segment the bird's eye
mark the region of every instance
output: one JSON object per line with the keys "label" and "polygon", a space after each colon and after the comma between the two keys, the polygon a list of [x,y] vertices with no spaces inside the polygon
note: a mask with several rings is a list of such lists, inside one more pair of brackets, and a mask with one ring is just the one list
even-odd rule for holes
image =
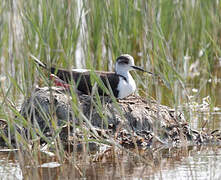
{"label": "bird's eye", "polygon": [[124,57],[120,58],[118,58],[118,63],[121,64],[129,64],[129,59],[128,59]]}
{"label": "bird's eye", "polygon": [[118,63],[122,64],[128,64],[128,61],[124,60],[123,60]]}

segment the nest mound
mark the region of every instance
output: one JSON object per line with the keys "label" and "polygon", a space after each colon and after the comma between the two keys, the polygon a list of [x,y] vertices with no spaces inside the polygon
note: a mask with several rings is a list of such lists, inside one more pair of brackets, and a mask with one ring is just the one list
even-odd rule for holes
{"label": "nest mound", "polygon": [[[46,88],[36,88],[29,98],[25,99],[20,110],[20,114],[31,123],[32,130],[36,130],[36,134],[43,134],[47,137],[54,137],[59,135],[64,145],[70,144],[77,141],[80,148],[85,134],[83,131],[87,129],[89,133],[88,138],[95,139],[99,137],[110,140],[116,141],[124,147],[145,147],[154,146],[158,143],[162,144],[186,142],[197,144],[201,143],[216,142],[221,140],[220,131],[216,131],[209,133],[195,131],[190,128],[182,113],[168,107],[159,104],[155,101],[151,100],[146,100],[139,96],[132,95],[124,99],[115,101],[109,97],[103,97],[97,98],[86,95],[79,95],[73,98],[62,88]],[[21,132],[27,135],[28,129],[18,124],[18,132]],[[1,121],[2,132],[7,135],[6,121]],[[96,146],[92,142],[91,147]]]}

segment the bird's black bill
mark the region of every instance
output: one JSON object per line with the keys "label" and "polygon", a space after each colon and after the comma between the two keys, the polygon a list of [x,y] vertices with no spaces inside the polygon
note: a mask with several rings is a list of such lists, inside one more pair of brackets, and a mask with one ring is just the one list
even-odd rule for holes
{"label": "bird's black bill", "polygon": [[133,69],[142,71],[143,72],[147,72],[145,70],[137,66],[131,66]]}
{"label": "bird's black bill", "polygon": [[137,70],[148,73],[152,75],[156,75],[154,73],[147,71],[137,66],[130,66],[134,69]]}

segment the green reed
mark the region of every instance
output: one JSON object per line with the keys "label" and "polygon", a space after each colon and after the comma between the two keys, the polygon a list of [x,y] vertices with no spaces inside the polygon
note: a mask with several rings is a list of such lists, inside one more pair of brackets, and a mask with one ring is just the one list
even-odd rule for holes
{"label": "green reed", "polygon": [[[220,18],[221,3],[214,1],[184,1],[162,0],[157,1],[135,0],[105,0],[84,1],[70,0],[31,0],[3,1],[0,5],[0,74],[7,79],[0,81],[0,89],[0,117],[9,121],[12,129],[15,123],[20,123],[24,126],[30,126],[30,122],[20,117],[18,111],[10,104],[9,100],[17,106],[24,96],[29,96],[38,81],[39,73],[42,79],[41,85],[48,85],[47,78],[41,70],[37,69],[30,57],[31,53],[47,64],[71,69],[80,63],[85,68],[104,70],[109,70],[113,68],[116,57],[123,53],[131,54],[135,59],[135,63],[142,66],[147,70],[156,73],[158,77],[150,77],[134,74],[139,88],[140,94],[146,97],[153,97],[163,104],[169,105],[175,108],[189,101],[188,96],[192,95],[191,87],[199,88],[200,92],[195,97],[196,101],[208,94],[208,85],[204,82],[218,74],[217,63],[221,53],[220,48],[221,43],[220,38],[221,27]],[[77,116],[84,121],[86,120],[81,113],[74,93],[72,93],[73,101],[72,107]],[[98,98],[94,103],[96,108],[105,121],[105,113],[102,113],[102,104]],[[28,143],[19,136],[17,141],[27,147]],[[77,49],[81,51],[81,58],[76,58]],[[216,101],[215,95],[211,92],[212,102]],[[93,80],[102,86],[94,75]],[[36,131],[30,127],[34,138]],[[215,88],[216,84],[212,81],[211,86]],[[13,120],[16,114],[18,119]]]}

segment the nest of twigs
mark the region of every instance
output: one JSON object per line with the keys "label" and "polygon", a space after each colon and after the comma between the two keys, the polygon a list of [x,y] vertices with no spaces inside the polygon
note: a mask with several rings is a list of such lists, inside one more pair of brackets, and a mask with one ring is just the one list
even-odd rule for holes
{"label": "nest of twigs", "polygon": [[[115,101],[109,97],[102,97],[98,100],[94,97],[86,95],[77,95],[74,100],[71,95],[62,88],[36,88],[30,97],[26,98],[23,103],[20,112],[21,116],[25,118],[31,125],[32,130],[36,130],[36,134],[39,134],[42,143],[46,143],[42,135],[43,133],[44,137],[56,139],[58,136],[66,148],[71,146],[80,150],[85,139],[85,129],[87,132],[87,137],[90,141],[89,145],[91,149],[96,150],[98,146],[98,142],[104,141],[109,145],[116,143],[127,148],[146,148],[170,144],[175,145],[179,145],[184,143],[188,144],[216,143],[221,141],[221,133],[217,130],[209,133],[201,131],[201,132],[191,129],[181,112],[176,111],[166,106],[160,105],[156,101],[143,99],[142,97],[133,95],[121,100]],[[5,145],[4,141],[8,134],[8,123],[1,119],[0,124],[2,138],[1,145]],[[19,123],[17,132],[27,136],[29,131]],[[56,128],[52,125],[55,121]],[[11,141],[15,142],[12,135]]]}

